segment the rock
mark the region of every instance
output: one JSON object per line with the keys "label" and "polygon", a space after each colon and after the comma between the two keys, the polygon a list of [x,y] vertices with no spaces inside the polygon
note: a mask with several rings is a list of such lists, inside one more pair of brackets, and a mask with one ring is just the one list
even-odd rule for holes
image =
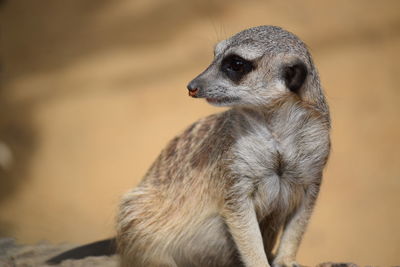
{"label": "rock", "polygon": [[[74,247],[72,244],[62,244],[54,245],[44,241],[34,245],[17,245],[13,239],[7,238],[0,238],[0,267],[19,267],[48,266],[45,261],[58,254]],[[74,267],[87,267],[91,266],[108,267],[114,267],[118,266],[118,256],[114,255],[114,256],[89,257],[79,260],[67,260],[58,265],[53,265],[51,266]]]}

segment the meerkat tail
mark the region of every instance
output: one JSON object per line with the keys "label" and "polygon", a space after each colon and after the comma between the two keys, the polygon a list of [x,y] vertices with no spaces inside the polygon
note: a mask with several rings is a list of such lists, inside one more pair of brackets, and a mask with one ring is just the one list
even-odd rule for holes
{"label": "meerkat tail", "polygon": [[81,246],[75,248],[62,253],[46,261],[47,264],[52,265],[58,264],[65,260],[70,259],[80,259],[91,256],[108,256],[116,254],[115,238],[112,238],[98,241]]}

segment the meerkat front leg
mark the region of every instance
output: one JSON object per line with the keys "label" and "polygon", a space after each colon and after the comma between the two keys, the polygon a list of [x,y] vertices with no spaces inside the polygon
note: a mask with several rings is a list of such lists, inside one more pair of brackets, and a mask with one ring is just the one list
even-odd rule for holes
{"label": "meerkat front leg", "polygon": [[239,251],[242,260],[246,267],[265,267],[270,266],[268,262],[267,257],[264,250],[262,237],[258,223],[254,206],[252,199],[246,198],[244,199],[237,199],[229,202],[223,212],[223,216],[235,243]]}
{"label": "meerkat front leg", "polygon": [[303,199],[299,206],[287,221],[284,227],[280,243],[278,248],[277,253],[272,265],[275,267],[291,267],[300,266],[295,260],[298,249],[304,233],[308,224],[309,219],[311,215],[319,190],[319,185],[315,184],[311,184],[306,191]]}

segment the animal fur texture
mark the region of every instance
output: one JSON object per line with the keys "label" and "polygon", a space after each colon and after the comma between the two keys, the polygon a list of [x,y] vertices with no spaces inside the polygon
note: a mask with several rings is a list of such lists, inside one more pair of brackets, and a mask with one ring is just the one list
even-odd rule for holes
{"label": "animal fur texture", "polygon": [[192,97],[204,98],[213,105],[232,107],[228,110],[199,120],[170,142],[153,164],[139,185],[123,196],[117,220],[117,243],[122,266],[268,266],[296,266],[296,255],[315,203],[321,183],[323,169],[327,161],[330,148],[330,123],[329,112],[316,68],[304,43],[293,34],[275,26],[260,26],[245,30],[217,44],[212,64],[188,85],[189,93]]}

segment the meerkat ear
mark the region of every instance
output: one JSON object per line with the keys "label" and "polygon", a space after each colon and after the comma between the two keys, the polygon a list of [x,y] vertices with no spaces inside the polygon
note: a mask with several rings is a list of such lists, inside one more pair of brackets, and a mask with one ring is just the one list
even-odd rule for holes
{"label": "meerkat ear", "polygon": [[289,90],[293,91],[293,92],[297,93],[304,83],[308,73],[306,65],[302,62],[298,61],[293,64],[288,65],[284,67],[283,72],[283,77],[285,81],[285,83]]}

